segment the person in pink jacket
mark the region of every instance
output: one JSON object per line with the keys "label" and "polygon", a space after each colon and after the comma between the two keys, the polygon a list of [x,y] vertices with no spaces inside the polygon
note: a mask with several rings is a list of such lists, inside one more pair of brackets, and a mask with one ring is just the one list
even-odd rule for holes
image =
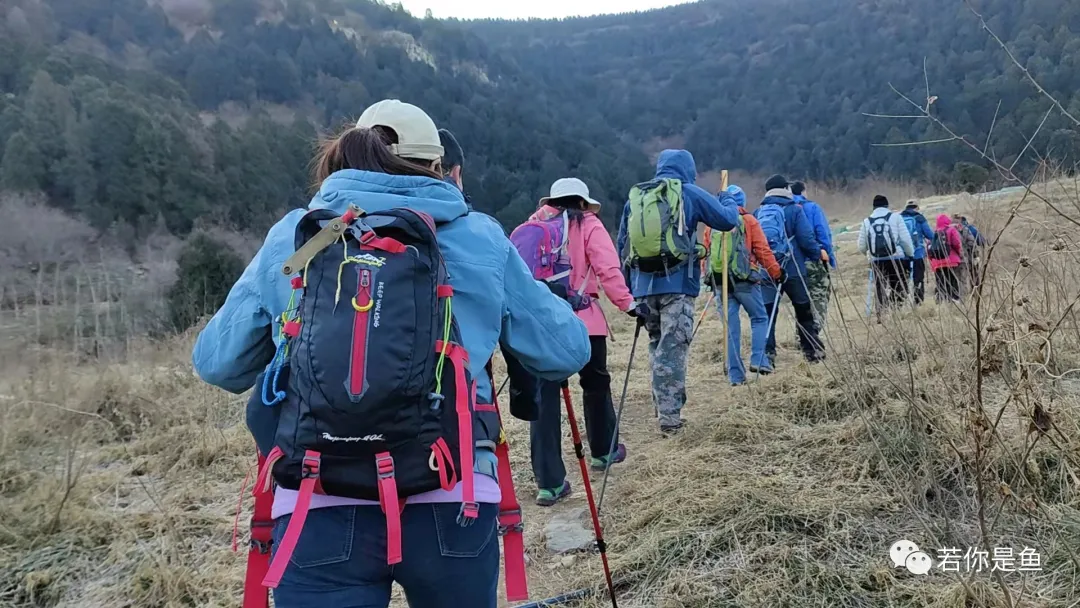
{"label": "person in pink jacket", "polygon": [[928,252],[931,266],[934,272],[936,288],[936,298],[937,302],[950,301],[956,302],[960,300],[960,293],[958,269],[962,262],[963,244],[961,237],[948,215],[942,214],[937,217],[935,235]]}
{"label": "person in pink jacket", "polygon": [[[600,471],[627,458],[625,446],[617,443],[616,416],[612,400],[610,376],[607,367],[607,339],[609,328],[598,298],[600,290],[619,310],[634,316],[634,300],[625,282],[616,248],[606,228],[597,216],[602,204],[592,198],[585,183],[575,178],[564,178],[553,183],[549,196],[540,200],[540,207],[529,220],[549,219],[566,212],[568,217],[568,247],[571,263],[570,285],[574,292],[590,296],[592,304],[576,313],[589,330],[592,352],[590,362],[578,373],[583,394],[583,410],[592,468]],[[539,419],[531,423],[531,449],[532,465],[538,488],[537,505],[550,506],[569,495],[571,491],[561,453],[561,387],[560,383],[544,382],[540,388]],[[609,453],[612,443],[617,444],[615,452]]]}

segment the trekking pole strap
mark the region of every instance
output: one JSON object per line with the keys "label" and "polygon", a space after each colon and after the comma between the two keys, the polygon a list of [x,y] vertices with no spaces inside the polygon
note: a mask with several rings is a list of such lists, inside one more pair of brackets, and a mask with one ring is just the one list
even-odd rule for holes
{"label": "trekking pole strap", "polygon": [[[498,519],[498,532],[503,540],[503,553],[506,597],[509,602],[523,601],[529,598],[525,557],[522,510],[517,498],[511,467],[508,442],[504,435],[496,447],[497,473],[501,494]],[[498,406],[498,393],[493,393],[492,400],[502,428],[501,411]],[[494,380],[489,362],[488,369],[489,381],[494,390]]]}
{"label": "trekking pole strap", "polygon": [[[250,533],[249,550],[245,576],[242,608],[269,608],[269,590],[261,584],[270,567],[273,523],[272,515],[273,493],[257,484],[253,489],[254,501],[253,514],[250,525]],[[258,456],[258,471],[263,469],[266,459],[260,452]]]}

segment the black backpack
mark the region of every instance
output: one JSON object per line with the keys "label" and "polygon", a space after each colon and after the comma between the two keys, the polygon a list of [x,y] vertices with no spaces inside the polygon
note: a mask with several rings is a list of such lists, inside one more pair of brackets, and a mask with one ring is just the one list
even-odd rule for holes
{"label": "black backpack", "polygon": [[928,253],[930,259],[937,260],[943,260],[948,259],[950,253],[948,244],[947,233],[944,231],[936,231],[932,240]]}
{"label": "black backpack", "polygon": [[871,255],[876,258],[888,258],[895,255],[895,246],[894,237],[890,223],[892,212],[876,218],[869,218],[870,234],[869,233],[870,245],[869,251]]}
{"label": "black backpack", "polygon": [[496,406],[476,403],[476,386],[452,311],[453,293],[436,237],[435,222],[425,214],[402,208],[370,213],[352,207],[342,217],[329,210],[312,210],[299,221],[296,231],[296,252],[281,269],[291,278],[296,306],[284,314],[282,349],[287,350],[287,390],[273,392],[282,398],[275,445],[259,475],[260,488],[269,488],[270,474],[281,487],[299,491],[295,510],[264,584],[276,588],[300,535],[313,493],[380,501],[387,518],[387,562],[392,565],[401,561],[401,511],[406,497],[463,484],[463,502],[457,522],[465,527],[476,520],[479,507],[474,498],[474,446],[497,448],[502,428]]}

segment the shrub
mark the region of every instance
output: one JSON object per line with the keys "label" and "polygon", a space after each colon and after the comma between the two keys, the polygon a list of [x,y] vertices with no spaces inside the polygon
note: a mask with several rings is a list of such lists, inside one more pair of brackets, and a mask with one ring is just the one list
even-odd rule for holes
{"label": "shrub", "polygon": [[178,258],[177,278],[167,295],[171,320],[177,331],[183,331],[194,325],[204,315],[213,313],[223,304],[232,286],[244,270],[244,264],[240,257],[225,244],[204,233],[197,233],[188,239]]}

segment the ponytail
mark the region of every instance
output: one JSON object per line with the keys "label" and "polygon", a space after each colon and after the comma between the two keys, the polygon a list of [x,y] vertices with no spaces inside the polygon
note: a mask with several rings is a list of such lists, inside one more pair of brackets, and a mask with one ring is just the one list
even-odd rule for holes
{"label": "ponytail", "polygon": [[418,160],[413,160],[400,157],[391,152],[390,145],[398,143],[398,136],[393,130],[379,126],[371,128],[350,127],[335,137],[324,138],[320,141],[318,151],[311,163],[312,189],[317,190],[326,179],[335,172],[346,169],[363,170],[393,175],[420,176],[441,180],[443,176],[438,171]]}

